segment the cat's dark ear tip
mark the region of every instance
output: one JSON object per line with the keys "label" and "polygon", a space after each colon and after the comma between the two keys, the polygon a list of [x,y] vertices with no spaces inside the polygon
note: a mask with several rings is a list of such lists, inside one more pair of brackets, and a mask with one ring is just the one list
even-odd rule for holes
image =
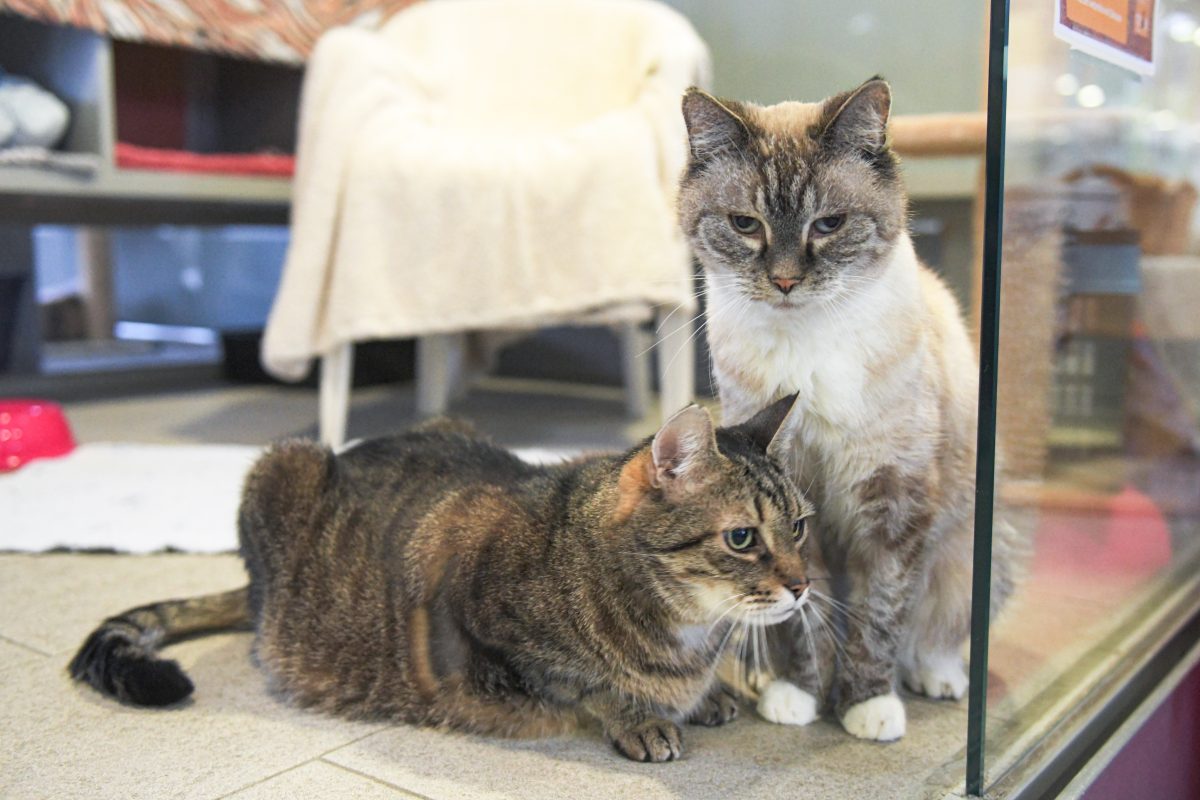
{"label": "cat's dark ear tip", "polygon": [[877,75],[863,84],[864,88],[869,87],[875,92],[879,93],[890,102],[892,94],[890,83],[881,75]]}
{"label": "cat's dark ear tip", "polygon": [[690,107],[696,107],[696,103],[712,103],[714,99],[709,93],[696,86],[691,86],[686,89],[681,98],[681,107],[686,113]]}
{"label": "cat's dark ear tip", "polygon": [[881,75],[877,74],[860,85],[855,92],[857,94],[868,92],[879,95],[890,100],[892,93],[890,83]]}

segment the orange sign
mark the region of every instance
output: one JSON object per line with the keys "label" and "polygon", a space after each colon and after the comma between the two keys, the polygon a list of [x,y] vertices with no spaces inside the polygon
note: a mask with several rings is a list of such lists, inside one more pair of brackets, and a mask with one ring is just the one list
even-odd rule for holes
{"label": "orange sign", "polygon": [[1113,42],[1124,44],[1128,41],[1130,3],[1125,0],[1065,0],[1065,16],[1067,20],[1092,31],[1101,34]]}
{"label": "orange sign", "polygon": [[1144,74],[1153,73],[1153,39],[1155,0],[1057,0],[1055,34],[1076,47],[1093,55]]}

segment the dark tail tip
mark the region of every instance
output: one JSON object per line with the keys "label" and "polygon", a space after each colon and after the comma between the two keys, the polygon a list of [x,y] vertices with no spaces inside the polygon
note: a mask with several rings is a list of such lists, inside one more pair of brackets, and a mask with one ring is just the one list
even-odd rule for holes
{"label": "dark tail tip", "polygon": [[160,659],[150,650],[138,643],[125,628],[106,623],[91,634],[71,662],[68,668],[72,677],[86,682],[102,693],[132,704],[144,706],[168,706],[189,697],[195,687],[176,661]]}

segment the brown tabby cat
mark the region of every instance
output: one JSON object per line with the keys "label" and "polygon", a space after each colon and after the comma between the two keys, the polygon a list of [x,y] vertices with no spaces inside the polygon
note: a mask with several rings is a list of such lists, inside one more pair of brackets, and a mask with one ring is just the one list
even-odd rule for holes
{"label": "brown tabby cat", "polygon": [[564,730],[579,714],[597,719],[618,751],[635,761],[669,761],[681,755],[680,722],[718,726],[736,716],[736,700],[715,677],[717,662],[735,626],[766,626],[786,620],[807,601],[805,521],[812,509],[768,451],[793,401],[785,397],[739,426],[715,430],[708,412],[694,405],[676,414],[657,434],[623,455],[594,456],[553,467],[533,466],[497,447],[445,424],[360,444],[339,455],[308,441],[283,442],[261,458],[247,479],[239,517],[241,552],[251,579],[248,588],[211,596],[151,604],[110,618],[88,639],[70,665],[72,676],[122,700],[141,705],[167,705],[188,696],[193,686],[176,662],[159,659],[157,648],[187,635],[237,627],[254,628],[256,657],[273,687],[294,703],[353,718],[382,718],[490,734],[541,735]]}
{"label": "brown tabby cat", "polygon": [[[848,733],[877,741],[900,738],[906,731],[905,708],[895,691],[898,680],[932,698],[960,699],[968,686],[961,651],[968,636],[978,368],[970,339],[952,294],[916,257],[907,228],[908,205],[897,160],[886,140],[892,92],[879,78],[821,102],[762,105],[720,100],[693,89],[682,101],[691,154],[680,192],[680,222],[705,270],[708,294],[707,331],[725,424],[735,424],[780,395],[797,395],[787,459],[793,479],[811,493],[820,512],[819,546],[848,602],[844,648],[834,688],[834,710]],[[758,707],[764,717],[780,723],[808,724],[827,697],[809,658],[802,655],[762,691]],[[998,608],[1012,590],[1015,557],[1021,546],[1013,528],[997,522],[993,556],[993,607]]]}

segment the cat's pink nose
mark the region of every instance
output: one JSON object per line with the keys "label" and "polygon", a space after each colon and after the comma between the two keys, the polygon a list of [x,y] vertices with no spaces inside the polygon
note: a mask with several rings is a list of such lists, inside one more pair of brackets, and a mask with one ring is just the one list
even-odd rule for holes
{"label": "cat's pink nose", "polygon": [[788,581],[786,587],[797,599],[801,597],[811,584],[807,578],[801,578],[799,579],[793,579]]}
{"label": "cat's pink nose", "polygon": [[799,281],[795,279],[777,277],[770,280],[778,289],[786,295],[789,294],[792,289]]}

